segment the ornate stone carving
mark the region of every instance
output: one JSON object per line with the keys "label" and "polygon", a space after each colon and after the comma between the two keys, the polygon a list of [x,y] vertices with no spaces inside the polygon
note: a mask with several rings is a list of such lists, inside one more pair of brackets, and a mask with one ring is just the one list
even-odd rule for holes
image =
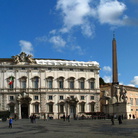
{"label": "ornate stone carving", "polygon": [[119,85],[115,85],[114,87],[116,88],[115,93],[115,97],[116,95],[117,102],[127,102],[127,95],[126,97],[127,92],[125,88],[126,87],[121,86],[120,88]]}
{"label": "ornate stone carving", "polygon": [[19,55],[17,55],[12,57],[14,61],[15,64],[36,64],[36,62],[32,57],[32,55],[28,54],[30,55],[25,55],[27,54],[23,52]]}

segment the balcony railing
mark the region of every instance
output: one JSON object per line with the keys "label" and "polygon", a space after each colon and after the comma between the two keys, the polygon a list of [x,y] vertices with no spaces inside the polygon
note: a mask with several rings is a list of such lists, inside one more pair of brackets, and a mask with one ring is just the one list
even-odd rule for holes
{"label": "balcony railing", "polygon": [[78,93],[78,92],[82,93],[81,92],[85,93],[83,92],[87,93],[92,92],[96,93],[100,93],[100,90],[98,89],[75,89],[65,88],[61,89],[57,88],[51,88],[53,89],[49,88],[23,88],[25,89],[21,88],[11,88],[13,89],[9,88],[2,88],[4,89],[0,88],[0,94],[1,92],[4,93],[2,92],[6,93],[6,92],[10,93],[11,91],[11,93],[15,92],[18,93],[25,92],[29,93],[38,92],[39,93],[40,92],[44,93],[45,92],[62,92],[67,93],[74,92]]}

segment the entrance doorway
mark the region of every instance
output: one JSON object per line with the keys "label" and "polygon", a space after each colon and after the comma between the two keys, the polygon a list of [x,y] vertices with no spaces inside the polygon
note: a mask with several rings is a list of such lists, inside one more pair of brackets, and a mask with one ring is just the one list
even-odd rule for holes
{"label": "entrance doorway", "polygon": [[27,118],[28,118],[28,104],[25,104],[25,103],[21,105],[21,113],[22,119]]}
{"label": "entrance doorway", "polygon": [[76,106],[74,105],[70,105],[70,117],[73,118],[75,117],[76,113]]}

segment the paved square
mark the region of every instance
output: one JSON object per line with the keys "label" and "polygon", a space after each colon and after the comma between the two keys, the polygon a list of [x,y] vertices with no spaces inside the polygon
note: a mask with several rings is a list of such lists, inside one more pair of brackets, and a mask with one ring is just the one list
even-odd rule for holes
{"label": "paved square", "polygon": [[115,125],[111,125],[111,120],[72,120],[69,122],[61,120],[51,120],[47,121],[41,120],[37,120],[36,123],[30,123],[30,119],[23,119],[21,120],[13,121],[13,128],[8,128],[8,121],[4,122],[0,122],[0,138],[78,138],[112,138],[133,138],[138,137],[138,120],[123,120],[123,124],[119,125],[117,120],[115,120]]}

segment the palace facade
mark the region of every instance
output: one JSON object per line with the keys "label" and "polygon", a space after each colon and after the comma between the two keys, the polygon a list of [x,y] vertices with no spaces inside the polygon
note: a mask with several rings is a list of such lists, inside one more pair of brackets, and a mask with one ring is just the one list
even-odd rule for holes
{"label": "palace facade", "polygon": [[49,116],[55,119],[59,119],[64,115],[70,115],[71,118],[84,115],[85,113],[98,112],[100,111],[100,102],[99,73],[100,68],[98,63],[94,61],[88,62],[72,61],[68,60],[52,59],[41,59],[31,58],[33,57],[23,52],[18,55],[14,56],[10,58],[1,58],[0,61],[0,111],[6,111],[6,110],[10,111],[10,116],[17,115],[19,119],[26,118],[33,114],[42,118],[45,116]]}

